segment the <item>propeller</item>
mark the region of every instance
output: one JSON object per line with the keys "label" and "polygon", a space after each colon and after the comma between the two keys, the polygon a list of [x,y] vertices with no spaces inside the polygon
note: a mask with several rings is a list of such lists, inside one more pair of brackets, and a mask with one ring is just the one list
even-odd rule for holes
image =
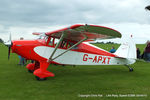
{"label": "propeller", "polygon": [[8,50],[8,61],[10,57],[10,52],[11,48],[9,45]]}
{"label": "propeller", "polygon": [[150,10],[150,5],[148,6],[145,7],[146,10]]}
{"label": "propeller", "polygon": [[9,36],[9,40],[8,41],[4,43],[7,47],[8,45],[8,61],[10,57],[10,53],[12,44],[11,37],[11,33]]}

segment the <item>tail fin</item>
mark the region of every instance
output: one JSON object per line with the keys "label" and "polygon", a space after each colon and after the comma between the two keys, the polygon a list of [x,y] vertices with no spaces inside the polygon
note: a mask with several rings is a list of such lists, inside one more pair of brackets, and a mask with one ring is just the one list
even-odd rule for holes
{"label": "tail fin", "polygon": [[125,42],[121,44],[121,45],[117,50],[115,53],[116,55],[122,58],[132,59],[136,59],[137,58],[136,53],[136,44],[133,42],[132,37],[130,38],[125,40]]}

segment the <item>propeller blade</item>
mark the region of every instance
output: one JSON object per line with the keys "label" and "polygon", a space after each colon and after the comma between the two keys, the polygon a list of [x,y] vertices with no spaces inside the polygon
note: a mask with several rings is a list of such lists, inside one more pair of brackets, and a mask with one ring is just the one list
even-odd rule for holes
{"label": "propeller blade", "polygon": [[9,41],[11,41],[11,32],[9,36]]}
{"label": "propeller blade", "polygon": [[150,5],[146,7],[145,8],[145,9],[150,10]]}
{"label": "propeller blade", "polygon": [[9,45],[8,50],[8,61],[10,57],[10,55],[11,45],[10,47]]}

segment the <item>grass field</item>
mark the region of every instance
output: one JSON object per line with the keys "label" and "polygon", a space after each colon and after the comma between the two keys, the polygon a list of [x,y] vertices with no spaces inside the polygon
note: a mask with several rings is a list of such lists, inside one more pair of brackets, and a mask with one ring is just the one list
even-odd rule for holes
{"label": "grass field", "polygon": [[[85,100],[100,100],[137,100],[149,100],[150,98],[150,63],[145,62],[141,62],[139,61],[132,65],[130,66],[134,68],[134,72],[129,72],[127,68],[124,66],[78,66],[74,67],[70,66],[62,66],[50,65],[48,69],[49,70],[53,72],[56,76],[45,81],[39,81],[35,80],[34,74],[28,73],[27,69],[23,66],[19,66],[17,65],[18,61],[18,56],[15,54],[11,54],[10,59],[8,62],[7,56],[8,48],[0,43],[0,100]],[[101,45],[97,44],[95,45],[100,46],[106,49],[110,49],[112,45]],[[146,46],[144,45],[137,45],[142,51],[144,47]],[[116,49],[119,45],[115,45]],[[123,96],[125,97],[120,97]]]}

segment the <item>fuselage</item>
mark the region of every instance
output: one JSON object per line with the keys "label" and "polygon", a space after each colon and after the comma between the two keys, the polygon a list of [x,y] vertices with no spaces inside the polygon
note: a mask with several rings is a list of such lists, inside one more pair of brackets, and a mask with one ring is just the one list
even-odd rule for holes
{"label": "fuselage", "polygon": [[41,39],[37,40],[16,40],[12,41],[12,45],[13,44],[11,48],[12,49],[12,53],[16,53],[21,56],[25,58],[30,60],[34,60],[38,61],[39,59],[44,60],[46,60],[42,57],[41,57],[34,52],[34,48],[38,46],[42,46],[40,45],[45,46],[46,46],[46,43],[44,39]]}
{"label": "fuselage", "polygon": [[[109,52],[97,47],[90,44],[86,42],[84,42],[80,44],[66,53],[52,61],[52,63],[60,64],[77,65],[118,65],[126,63],[124,60],[119,60],[120,62],[116,61],[120,58],[115,58],[118,57],[114,54],[110,53]],[[22,56],[23,57],[27,59],[29,59],[37,61],[44,61],[48,60],[54,49],[56,45],[53,40],[53,42],[51,41],[50,43],[50,39],[46,40],[47,39],[38,39],[36,40],[23,40],[13,41],[12,52]],[[67,48],[69,48],[68,44],[70,44],[67,42],[63,42],[66,43],[64,46],[59,46],[54,56],[55,57],[62,53],[66,51]]]}

